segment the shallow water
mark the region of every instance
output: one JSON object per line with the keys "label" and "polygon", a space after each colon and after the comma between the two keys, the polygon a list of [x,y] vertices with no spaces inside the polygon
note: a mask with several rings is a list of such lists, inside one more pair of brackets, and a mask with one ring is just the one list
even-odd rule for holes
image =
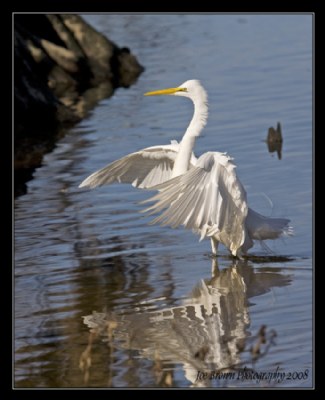
{"label": "shallow water", "polygon": [[[102,101],[90,116],[61,140],[28,184],[28,194],[17,199],[15,205],[15,366],[14,386],[19,387],[169,387],[211,386],[216,387],[311,387],[313,375],[312,348],[312,16],[186,15],[132,15],[128,16],[88,15],[86,19],[120,46],[129,46],[146,69],[137,84],[128,89],[119,89],[112,98]],[[230,259],[223,248],[217,260],[210,259],[210,241],[200,242],[191,232],[147,225],[151,218],[141,215],[139,202],[149,194],[127,185],[112,185],[91,191],[78,189],[79,183],[88,175],[109,162],[143,147],[167,143],[172,139],[180,139],[191,116],[191,104],[183,99],[169,97],[145,98],[143,92],[178,85],[190,78],[199,78],[209,92],[210,114],[208,124],[195,149],[197,156],[208,150],[226,151],[235,158],[237,172],[247,191],[250,206],[263,214],[290,218],[295,231],[294,237],[267,243],[269,251],[257,244],[251,251],[253,257],[241,262]],[[274,126],[281,121],[283,137],[282,159],[268,152],[265,140],[269,126]],[[211,371],[234,373],[211,379]],[[255,375],[246,371],[253,367]]]}

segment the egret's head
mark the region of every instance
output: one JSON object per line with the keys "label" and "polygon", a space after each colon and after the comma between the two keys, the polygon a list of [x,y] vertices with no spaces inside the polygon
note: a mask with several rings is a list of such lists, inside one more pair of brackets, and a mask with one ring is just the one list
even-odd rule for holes
{"label": "egret's head", "polygon": [[207,104],[207,94],[201,84],[199,80],[189,80],[177,87],[149,92],[144,94],[145,96],[162,95],[170,95],[181,96],[189,98],[194,102],[201,101]]}

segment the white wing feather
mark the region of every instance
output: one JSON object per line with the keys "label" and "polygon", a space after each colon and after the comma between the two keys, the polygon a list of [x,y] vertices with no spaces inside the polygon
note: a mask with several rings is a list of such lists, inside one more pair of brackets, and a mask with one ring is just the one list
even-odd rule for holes
{"label": "white wing feather", "polygon": [[182,225],[201,234],[201,239],[207,236],[213,236],[229,248],[233,255],[237,255],[237,250],[244,244],[246,234],[245,221],[248,210],[245,191],[235,172],[235,166],[227,154],[215,152],[207,152],[198,159],[196,166],[185,173],[153,188],[159,190],[158,194],[142,203],[154,201],[155,203],[144,211],[153,214],[159,212],[162,213],[151,222],[176,227]]}
{"label": "white wing feather", "polygon": [[[179,149],[179,144],[173,140],[172,145],[156,146],[150,147],[128,155],[112,163],[97,171],[84,180],[79,186],[92,188],[117,182],[122,183],[131,183],[133,186],[141,188],[149,188],[166,181],[171,178],[171,174],[176,156]],[[197,162],[193,154],[191,161],[193,163]]]}

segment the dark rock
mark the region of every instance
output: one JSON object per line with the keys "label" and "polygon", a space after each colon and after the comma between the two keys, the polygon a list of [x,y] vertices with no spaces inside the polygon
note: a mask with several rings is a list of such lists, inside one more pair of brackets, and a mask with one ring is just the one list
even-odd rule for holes
{"label": "dark rock", "polygon": [[14,19],[14,83],[15,173],[15,177],[30,177],[32,169],[41,165],[43,153],[53,150],[57,139],[63,136],[66,129],[85,117],[98,101],[113,94],[115,87],[128,87],[133,84],[144,69],[128,48],[121,48],[96,31],[79,16],[70,15],[15,14]]}

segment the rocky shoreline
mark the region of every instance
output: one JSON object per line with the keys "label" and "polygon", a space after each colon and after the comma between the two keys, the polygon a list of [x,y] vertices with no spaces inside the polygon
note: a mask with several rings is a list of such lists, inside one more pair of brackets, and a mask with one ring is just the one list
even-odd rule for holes
{"label": "rocky shoreline", "polygon": [[72,14],[52,14],[48,15],[38,14],[15,14],[14,19],[14,145],[15,195],[20,195],[26,192],[26,182],[32,178],[33,171],[42,164],[43,155],[53,149],[57,140],[63,136],[67,130],[82,119],[101,99],[111,96],[117,87],[128,87],[135,82],[144,69],[128,48],[120,48],[85,22],[80,16]]}

